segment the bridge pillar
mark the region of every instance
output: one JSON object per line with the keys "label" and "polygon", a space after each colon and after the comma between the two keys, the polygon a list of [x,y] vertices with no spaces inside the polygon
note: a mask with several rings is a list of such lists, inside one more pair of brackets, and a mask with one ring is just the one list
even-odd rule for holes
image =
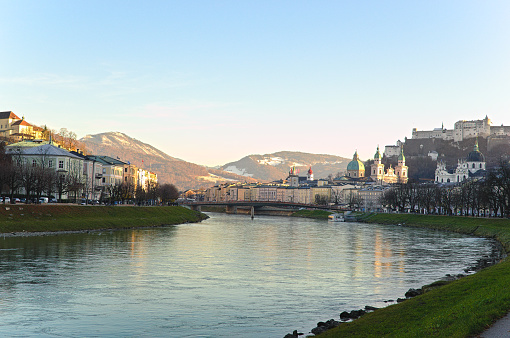
{"label": "bridge pillar", "polygon": [[196,211],[201,212],[201,206],[199,205],[190,205],[191,210],[192,210]]}
{"label": "bridge pillar", "polygon": [[226,208],[226,213],[229,214],[237,214],[237,206],[233,205],[227,205]]}

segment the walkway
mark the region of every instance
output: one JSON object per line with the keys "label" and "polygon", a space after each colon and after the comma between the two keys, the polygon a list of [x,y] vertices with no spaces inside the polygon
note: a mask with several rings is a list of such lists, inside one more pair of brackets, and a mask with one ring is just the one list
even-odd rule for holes
{"label": "walkway", "polygon": [[484,338],[509,338],[510,336],[510,313],[504,317],[500,319],[495,323],[488,329],[479,336],[479,337]]}

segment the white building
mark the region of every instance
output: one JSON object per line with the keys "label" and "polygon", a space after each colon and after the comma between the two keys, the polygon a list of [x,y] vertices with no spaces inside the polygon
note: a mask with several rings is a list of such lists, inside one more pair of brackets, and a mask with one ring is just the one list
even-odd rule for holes
{"label": "white building", "polygon": [[[14,164],[22,170],[25,168],[47,168],[52,170],[58,174],[57,180],[67,180],[67,182],[71,182],[77,186],[85,184],[84,165],[84,159],[52,144],[45,144],[40,146],[28,147],[19,147],[14,144],[6,147],[6,154],[11,155]],[[61,198],[66,199],[70,197],[67,191],[62,191]],[[76,198],[81,197],[83,187],[79,192],[75,191]],[[55,197],[57,188],[49,193]],[[22,187],[21,194],[27,193]]]}
{"label": "white building", "polygon": [[443,127],[435,129],[431,131],[419,131],[413,127],[412,136],[413,139],[424,139],[433,138],[447,140],[452,140],[456,142],[459,142],[469,138],[473,138],[478,136],[486,138],[492,135],[502,135],[506,134],[508,137],[510,134],[510,129],[503,127],[491,127],[492,123],[490,119],[486,116],[483,120],[474,120],[468,121],[464,120],[460,120],[455,123],[453,130],[448,130]]}
{"label": "white building", "polygon": [[438,162],[435,174],[435,182],[440,183],[458,183],[468,179],[468,178],[483,175],[486,169],[486,164],[484,156],[479,150],[478,144],[478,140],[476,140],[473,151],[469,153],[466,159],[459,159],[456,169],[452,171],[448,170],[443,162]]}

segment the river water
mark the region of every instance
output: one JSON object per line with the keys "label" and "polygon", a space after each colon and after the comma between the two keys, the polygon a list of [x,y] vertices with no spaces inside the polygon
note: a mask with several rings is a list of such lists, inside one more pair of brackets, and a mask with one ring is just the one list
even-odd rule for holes
{"label": "river water", "polygon": [[247,215],[230,215],[210,213],[211,218],[201,223],[151,229],[36,237],[0,238],[0,336],[63,337],[281,337],[295,329],[307,333],[320,321],[339,317],[339,312],[362,308],[366,305],[385,306],[384,300],[400,298],[411,287],[416,288],[439,279],[448,273],[456,275],[492,250],[489,240],[429,230],[358,223],[336,223],[296,218],[261,216],[251,220]]}

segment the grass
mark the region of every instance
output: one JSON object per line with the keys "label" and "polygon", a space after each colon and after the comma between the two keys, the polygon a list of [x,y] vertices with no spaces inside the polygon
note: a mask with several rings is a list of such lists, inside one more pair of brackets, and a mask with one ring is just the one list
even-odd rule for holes
{"label": "grass", "polygon": [[[510,309],[510,259],[506,258],[501,263],[482,270],[477,273],[452,282],[399,304],[392,305],[368,314],[350,323],[342,323],[339,327],[325,332],[319,337],[467,337],[474,336],[482,332],[497,319],[505,315]],[[373,214],[364,216],[364,222],[384,224],[401,224],[407,226],[424,227],[456,232],[478,236],[495,238],[501,242],[507,253],[510,251],[510,220],[494,219],[398,214]]]}
{"label": "grass", "polygon": [[197,222],[207,218],[204,214],[182,207],[172,206],[158,207],[102,206],[48,205],[2,205],[0,207],[0,233],[25,232],[44,232],[113,229],[119,229],[137,227],[146,227],[177,224],[191,222]]}
{"label": "grass", "polygon": [[291,216],[294,217],[312,218],[317,219],[328,219],[328,217],[331,213],[330,211],[320,210],[307,210],[303,209],[293,213]]}

